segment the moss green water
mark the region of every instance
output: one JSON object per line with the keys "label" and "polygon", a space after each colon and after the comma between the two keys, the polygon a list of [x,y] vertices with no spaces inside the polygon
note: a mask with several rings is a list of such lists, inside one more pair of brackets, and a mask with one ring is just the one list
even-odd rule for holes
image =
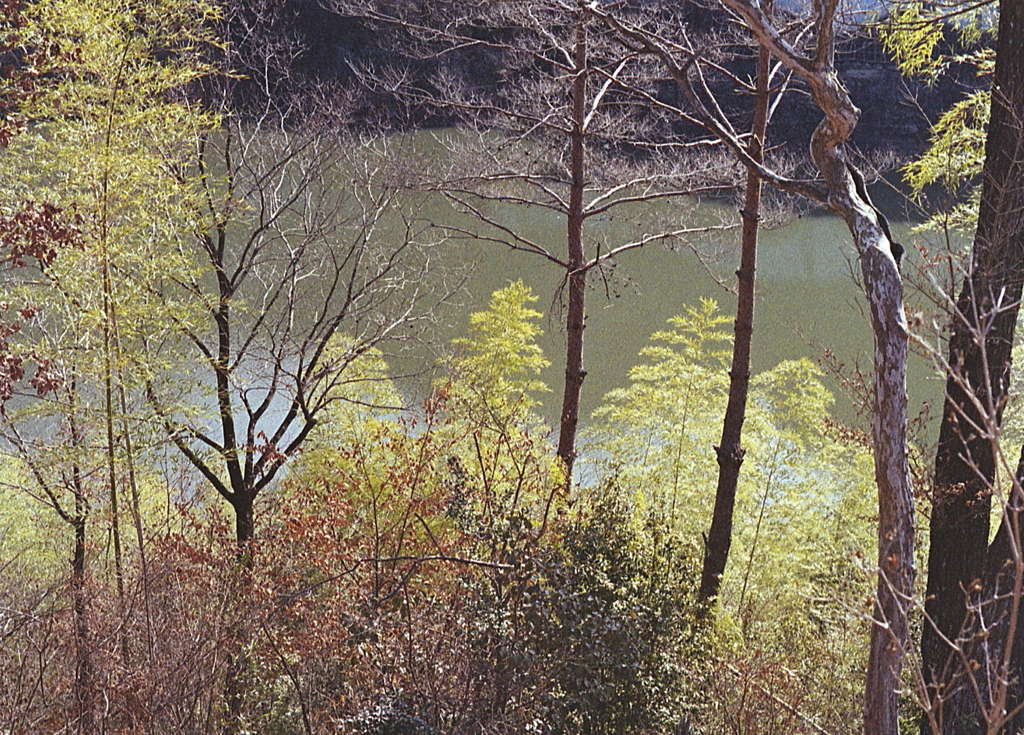
{"label": "moss green water", "polygon": [[[809,357],[824,366],[842,364],[850,377],[871,370],[871,333],[861,291],[853,276],[859,268],[845,225],[832,216],[807,215],[781,228],[762,232],[759,249],[757,295],[752,358],[754,373],[771,368],[782,360]],[[653,332],[664,328],[668,319],[705,296],[715,299],[724,313],[735,313],[735,275],[739,254],[739,231],[720,232],[696,245],[706,252],[702,258],[687,250],[670,251],[657,244],[624,256],[606,280],[597,275],[591,279],[585,345],[584,417],[590,415],[607,391],[626,384],[627,374]],[[467,321],[467,312],[484,308],[491,292],[521,278],[541,297],[537,306],[545,312],[545,335],[540,342],[551,364],[542,377],[555,390],[545,397],[545,414],[550,421],[557,420],[560,396],[557,390],[564,367],[564,339],[556,296],[562,275],[556,266],[533,255],[482,242],[461,246],[462,257],[476,263],[461,310],[448,310],[440,334],[447,339],[458,335]],[[911,415],[915,415],[926,401],[936,406],[941,397],[941,385],[925,358],[913,358],[909,373]],[[519,211],[517,226],[546,231],[545,240],[555,243],[565,234],[558,219]],[[853,397],[844,394],[838,380],[829,380],[837,396],[836,414],[847,422],[865,424],[858,416]],[[695,206],[708,210],[708,219],[729,214],[724,205],[704,203]],[[908,227],[896,225],[903,240]]]}
{"label": "moss green water", "polygon": [[[738,213],[733,205],[685,200],[633,206],[616,218],[588,221],[585,231],[590,253],[603,252],[644,234],[682,227],[734,225],[733,229],[719,229],[668,249],[657,242],[621,256],[611,272],[591,273],[584,357],[587,373],[582,399],[584,423],[608,391],[626,385],[628,371],[653,332],[664,328],[668,319],[703,297],[715,298],[724,314],[735,313],[735,273],[739,258]],[[808,357],[825,367],[841,364],[851,380],[872,369],[871,333],[861,290],[854,277],[860,268],[846,226],[832,215],[806,214],[777,229],[762,231],[759,246],[757,296],[752,361],[754,374],[769,369],[782,360]],[[446,344],[464,332],[469,312],[483,309],[493,291],[521,278],[540,297],[536,306],[545,313],[542,347],[551,364],[542,377],[553,390],[543,398],[545,417],[554,424],[559,414],[565,345],[558,295],[565,271],[536,254],[517,252],[485,238],[499,234],[472,216],[455,210],[440,194],[425,203],[416,215],[433,223],[457,227],[461,235],[447,257],[474,266],[461,297],[441,311],[434,339]],[[488,203],[487,214],[504,227],[564,257],[566,233],[565,219],[543,207]],[[914,357],[908,373],[912,417],[928,402],[937,414],[942,386],[928,360]],[[443,142],[449,133],[425,131],[394,139],[409,152],[409,161],[448,154]],[[866,429],[867,419],[859,417],[855,398],[841,388],[839,379],[828,379],[837,397],[836,417]],[[890,217],[896,234],[909,247],[904,271],[912,272],[917,256],[909,224]],[[423,348],[395,363],[398,372],[416,371],[429,362],[429,350]],[[423,394],[425,378],[406,385],[407,394]],[[915,311],[913,292],[908,288],[909,311]]]}

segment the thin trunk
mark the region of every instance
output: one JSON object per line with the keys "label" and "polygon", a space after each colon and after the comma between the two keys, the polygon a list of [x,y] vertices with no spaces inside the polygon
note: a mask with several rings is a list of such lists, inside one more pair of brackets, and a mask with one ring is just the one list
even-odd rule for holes
{"label": "thin trunk", "polygon": [[[71,485],[75,506],[74,516],[70,519],[74,532],[74,546],[71,567],[71,583],[74,618],[75,640],[75,685],[77,732],[83,735],[91,735],[96,732],[95,715],[95,686],[88,610],[86,525],[89,509],[81,472],[76,457],[71,474]],[[69,409],[69,427],[72,446],[76,451],[81,449],[81,441],[75,415],[77,382],[73,377],[69,387],[70,404]]]}
{"label": "thin trunk", "polygon": [[114,556],[115,577],[119,608],[122,623],[119,627],[119,640],[122,663],[127,666],[128,658],[127,625],[124,620],[126,613],[126,601],[121,536],[120,532],[118,492],[115,457],[113,382],[112,338],[111,331],[112,296],[109,270],[105,254],[102,270],[104,314],[103,335],[104,357],[104,409],[105,415],[107,476],[109,491],[111,526]]}
{"label": "thin trunk", "polygon": [[[123,665],[128,665],[127,625],[123,621],[126,612],[122,548],[120,531],[116,469],[115,462],[113,382],[113,321],[114,299],[110,270],[109,243],[109,218],[108,214],[110,173],[109,167],[105,167],[101,178],[100,195],[100,226],[99,241],[100,247],[103,318],[102,334],[103,338],[106,440],[107,466],[111,516],[111,528],[113,540],[116,584],[120,614],[122,618],[120,629],[120,646]],[[104,142],[104,152],[109,158],[115,123],[115,110],[121,88],[123,76],[130,44],[125,43],[120,59],[117,74],[109,104]]]}
{"label": "thin trunk", "polygon": [[[733,516],[738,479],[745,452],[741,441],[750,377],[750,358],[754,316],[756,257],[759,223],[762,179],[755,169],[748,167],[744,204],[741,214],[743,222],[740,268],[737,272],[738,282],[737,314],[734,325],[734,348],[730,373],[730,387],[721,440],[716,449],[719,472],[713,516],[705,547],[699,599],[708,600],[718,595],[731,544]],[[769,99],[769,77],[771,56],[766,48],[760,47],[758,54],[752,134],[748,149],[751,158],[758,163],[763,162],[763,143],[767,126]]]}
{"label": "thin trunk", "polygon": [[[84,516],[77,516],[74,523],[74,544],[71,583],[74,613],[76,657],[75,680],[77,707],[77,732],[88,735],[96,731],[95,716],[94,677],[88,615],[88,595],[86,587],[86,524]],[[76,506],[81,505],[76,497]]]}
{"label": "thin trunk", "polygon": [[859,248],[874,332],[874,398],[872,427],[875,474],[879,505],[877,561],[878,578],[866,676],[864,711],[865,735],[894,735],[899,733],[899,692],[903,687],[901,676],[909,638],[908,610],[911,604],[914,576],[914,510],[906,438],[907,397],[906,390],[906,368],[908,334],[902,299],[902,286],[894,260],[888,252],[891,246],[883,236],[881,244]]}
{"label": "thin trunk", "polygon": [[566,467],[566,481],[570,482],[576,451],[575,447],[582,385],[586,375],[583,366],[583,341],[585,325],[585,302],[586,276],[582,238],[584,218],[585,160],[585,110],[587,85],[586,20],[581,10],[577,21],[575,53],[575,75],[572,86],[571,183],[567,225],[568,271],[567,344],[565,378],[557,454]]}
{"label": "thin trunk", "polygon": [[[1006,545],[987,551],[992,485],[996,476],[995,432],[1000,425],[1010,374],[1012,346],[1024,279],[1024,156],[1020,112],[1024,107],[1024,2],[1004,0],[1001,4],[995,74],[985,152],[981,203],[970,270],[957,301],[949,347],[949,373],[936,461],[930,529],[929,572],[925,611],[932,624],[924,626],[921,647],[923,673],[932,710],[944,733],[955,733],[966,720],[985,721],[976,696],[966,687],[966,672],[945,640],[969,639],[976,631],[969,626],[966,592],[985,576],[986,556],[990,572],[1002,568],[1010,559]],[[931,725],[925,720],[921,731],[928,731]],[[1020,669],[1009,673],[1020,678]]]}
{"label": "thin trunk", "polygon": [[154,643],[152,625],[152,609],[150,595],[147,557],[145,549],[144,536],[141,516],[140,499],[134,461],[133,446],[128,418],[127,401],[123,385],[119,385],[119,394],[122,423],[122,429],[124,436],[129,487],[131,494],[131,511],[140,561],[140,567],[145,608],[147,640],[147,655],[149,662],[153,663],[153,649]]}

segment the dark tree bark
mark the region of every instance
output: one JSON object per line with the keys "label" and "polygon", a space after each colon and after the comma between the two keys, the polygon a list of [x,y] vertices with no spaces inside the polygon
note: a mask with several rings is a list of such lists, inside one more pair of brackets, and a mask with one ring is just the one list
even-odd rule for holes
{"label": "dark tree bark", "polygon": [[679,86],[700,123],[720,137],[746,167],[755,169],[765,180],[822,204],[845,221],[859,256],[874,338],[874,390],[872,419],[875,477],[879,500],[878,541],[878,579],[865,689],[864,726],[865,735],[892,735],[899,732],[898,701],[905,648],[909,640],[907,608],[913,588],[914,512],[907,448],[906,425],[907,412],[906,371],[908,332],[903,303],[903,286],[891,243],[875,209],[862,195],[844,148],[861,115],[839,78],[834,66],[835,18],[839,0],[824,0],[815,4],[815,49],[805,55],[789,44],[757,3],[746,0],[721,0],[745,22],[757,41],[807,84],[812,98],[825,117],[812,134],[809,150],[825,183],[827,194],[807,183],[789,179],[752,160],[718,109],[705,104],[690,82],[689,66],[697,60],[692,50],[682,65],[674,56],[686,47],[664,44],[659,37],[622,23],[596,8],[591,11],[619,32],[626,46],[659,57]]}
{"label": "dark tree bark", "polygon": [[571,173],[569,204],[567,214],[567,279],[568,283],[566,367],[557,454],[564,464],[566,472],[566,481],[570,482],[576,451],[576,440],[582,387],[586,374],[583,367],[583,344],[585,324],[586,266],[583,244],[585,171],[585,120],[587,100],[587,42],[586,18],[580,13],[577,22],[572,90],[571,132],[570,139]]}
{"label": "dark tree bark", "polygon": [[248,492],[234,493],[234,498],[231,503],[235,513],[236,541],[241,548],[254,538],[255,533],[254,516],[254,493]]}
{"label": "dark tree bark", "polygon": [[[1024,158],[1022,130],[1024,105],[1024,2],[1004,0],[1000,5],[999,31],[989,127],[986,141],[981,204],[969,271],[957,300],[949,346],[948,375],[933,487],[928,583],[925,611],[931,624],[925,626],[922,638],[922,663],[931,714],[944,733],[955,733],[967,721],[985,722],[977,697],[967,684],[964,667],[946,641],[967,640],[977,632],[969,616],[967,592],[985,576],[991,499],[997,464],[995,431],[1000,426],[1009,380],[1012,347],[1024,277]],[[1008,546],[994,546],[988,564],[990,575],[1007,561]],[[933,726],[926,716],[921,729],[928,732]]]}
{"label": "dark tree bark", "polygon": [[[984,701],[989,702],[989,723],[996,732],[1019,733],[1024,727],[1024,710],[1018,710],[1024,703],[1024,631],[1021,622],[1021,605],[1024,594],[1024,559],[1020,554],[1022,496],[1021,489],[1024,479],[1024,448],[1015,471],[1014,486],[1009,495],[1002,522],[989,549],[981,594],[976,597],[975,608],[991,625],[984,636],[975,636],[971,646],[973,658],[985,667],[975,671]],[[982,677],[977,676],[978,670],[984,672]]]}
{"label": "dark tree bark", "polygon": [[[75,687],[77,730],[81,735],[92,735],[96,730],[96,690],[89,608],[87,557],[87,520],[89,512],[89,505],[81,469],[75,459],[66,482],[73,496],[74,512],[70,513],[66,511],[34,465],[30,464],[37,481],[46,493],[60,517],[72,527],[74,537],[70,581],[74,619],[75,641]],[[70,404],[68,424],[70,442],[75,449],[80,449],[83,443],[77,420],[76,407],[77,385],[73,379],[68,393]]]}
{"label": "dark tree bark", "polygon": [[[745,453],[741,441],[750,377],[750,358],[754,319],[756,258],[762,183],[760,173],[748,166],[744,204],[741,213],[743,223],[740,267],[737,272],[738,282],[737,313],[734,326],[734,346],[730,375],[730,388],[720,444],[716,448],[719,471],[713,515],[705,546],[699,599],[708,600],[718,595],[731,544],[733,517],[739,474]],[[760,47],[758,53],[753,121],[748,153],[753,162],[763,163],[763,143],[767,128],[769,105],[769,79],[771,56],[766,48]]]}

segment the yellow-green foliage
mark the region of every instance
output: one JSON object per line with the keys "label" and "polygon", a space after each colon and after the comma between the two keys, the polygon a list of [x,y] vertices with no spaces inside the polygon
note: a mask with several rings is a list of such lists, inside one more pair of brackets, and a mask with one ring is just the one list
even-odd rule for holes
{"label": "yellow-green foliage", "polygon": [[463,353],[454,360],[454,370],[466,387],[487,400],[507,401],[529,407],[537,403],[530,393],[548,391],[547,385],[535,377],[549,364],[535,340],[542,332],[536,322],[544,315],[528,306],[538,299],[522,281],[516,281],[493,293],[487,310],[470,314],[470,337],[454,339],[455,346],[463,349]]}
{"label": "yellow-green foliage", "polygon": [[905,75],[919,75],[933,80],[944,67],[943,59],[935,54],[936,49],[943,39],[943,24],[928,20],[922,3],[912,2],[895,7],[890,12],[890,21],[880,27],[880,35],[883,46]]}
{"label": "yellow-green foliage", "polygon": [[[834,398],[823,385],[821,372],[808,360],[787,361],[752,379],[743,438],[746,453],[741,472],[734,518],[733,540],[720,598],[720,621],[727,647],[731,638],[738,652],[761,647],[765,658],[798,673],[814,696],[855,700],[866,632],[860,613],[870,590],[859,560],[873,557],[876,495],[871,454],[853,432],[842,432],[827,420]],[[713,302],[707,301],[671,321],[673,329],[653,335],[654,344],[643,351],[645,362],[631,370],[630,387],[610,393],[596,416],[588,447],[597,458],[599,472],[610,476],[640,504],[664,514],[695,544],[709,528],[718,471],[713,445],[719,442],[728,389],[728,319],[717,313]]]}
{"label": "yellow-green foliage", "polygon": [[[994,33],[996,25],[993,9],[982,4],[961,7],[958,12],[950,4],[938,4],[912,0],[897,3],[890,8],[888,20],[879,26],[879,33],[883,46],[905,75],[922,77],[931,84],[954,62],[960,63],[971,60],[976,51],[960,54],[943,52],[942,48],[943,40],[957,38],[963,46],[969,48],[977,45],[985,32]],[[980,52],[980,59],[991,58],[986,52]]]}
{"label": "yellow-green foliage", "polygon": [[[130,2],[126,0],[41,0],[26,10],[28,25],[19,34],[25,46],[54,48],[38,91],[24,113],[36,122],[0,157],[0,209],[6,215],[26,201],[47,201],[80,218],[81,248],[64,248],[41,279],[3,286],[8,290],[21,288],[25,300],[43,307],[44,338],[33,347],[64,371],[73,357],[81,389],[104,372],[100,344],[105,322],[116,335],[115,370],[121,371],[121,381],[139,381],[167,366],[167,353],[159,350],[168,332],[201,305],[193,298],[166,299],[164,281],[187,282],[198,275],[193,263],[181,252],[181,238],[191,236],[199,189],[183,177],[181,163],[193,153],[198,136],[216,125],[216,120],[187,99],[186,89],[212,71],[201,59],[203,50],[212,44],[216,4],[205,0]],[[103,271],[109,272],[109,309],[104,307]],[[142,343],[149,348],[149,360],[140,361]]]}
{"label": "yellow-green foliage", "polygon": [[487,309],[470,315],[469,336],[452,341],[458,352],[451,362],[451,374],[443,389],[450,399],[452,409],[457,411],[463,419],[476,422],[478,426],[506,432],[513,426],[538,421],[531,411],[536,404],[535,394],[548,391],[548,387],[537,376],[549,364],[536,340],[542,331],[537,323],[542,314],[528,306],[537,300],[529,288],[519,280],[493,293]]}
{"label": "yellow-green foliage", "polygon": [[[688,525],[687,530],[695,539],[705,529],[704,516],[710,517],[712,494],[687,491],[686,484],[696,478],[713,476],[716,466],[713,454],[705,450],[717,441],[715,420],[720,422],[728,389],[729,345],[733,335],[724,329],[730,319],[718,313],[715,302],[706,298],[699,307],[688,307],[685,315],[670,319],[673,330],[654,333],[651,345],[640,351],[646,362],[630,369],[630,387],[613,391],[605,397],[605,405],[594,413],[597,425],[589,451],[597,451],[607,472],[613,473],[623,487],[636,488],[642,502],[660,504],[668,515]],[[657,482],[658,492],[649,492],[651,481]]]}
{"label": "yellow-green foliage", "polygon": [[[213,71],[203,60],[214,43],[218,4],[210,0],[40,0],[25,7],[26,25],[11,32],[25,48],[47,49],[35,93],[19,112],[33,122],[0,156],[0,214],[9,216],[26,202],[47,202],[76,218],[81,237],[77,247],[62,247],[54,261],[38,271],[21,270],[3,282],[3,299],[38,306],[42,311],[20,336],[64,383],[45,400],[8,408],[5,418],[33,440],[23,445],[24,453],[66,511],[73,512],[75,502],[59,494],[71,486],[70,476],[86,479],[79,501],[100,504],[108,490],[108,476],[100,471],[108,445],[103,419],[108,414],[119,445],[111,448],[119,478],[128,475],[127,450],[121,438],[130,432],[135,464],[162,432],[146,410],[143,382],[176,364],[166,336],[202,305],[194,298],[166,299],[164,282],[187,283],[200,275],[181,249],[182,238],[191,237],[199,189],[182,174],[182,163],[193,154],[198,137],[216,126],[216,119],[189,100],[189,89]],[[138,485],[144,483],[145,469],[136,465]],[[40,493],[37,483],[22,484]],[[105,378],[111,388],[105,401]]]}
{"label": "yellow-green foliage", "polygon": [[[434,396],[421,408],[400,411],[401,397],[387,377],[387,364],[374,350],[358,357],[341,373],[347,384],[337,387],[337,399],[293,466],[289,482],[298,486],[340,485],[341,493],[348,493],[353,510],[353,528],[371,517],[376,525],[407,522],[407,504],[425,503],[433,508],[432,524],[506,524],[540,512],[535,501],[548,499],[563,479],[546,439],[547,431],[530,409],[537,404],[531,394],[548,390],[536,375],[548,364],[535,340],[541,331],[535,322],[542,315],[527,306],[537,299],[523,283],[517,282],[493,293],[488,310],[471,314],[468,336],[453,341],[459,353],[451,360],[449,376],[437,384]],[[344,340],[338,340],[335,349],[345,350]]]}
{"label": "yellow-green foliage", "polygon": [[36,124],[17,139],[1,159],[4,206],[16,207],[24,200],[49,202],[81,217],[82,249],[66,249],[46,274],[55,288],[45,305],[55,311],[66,300],[60,320],[65,327],[76,324],[79,339],[94,338],[102,319],[100,271],[105,262],[113,271],[113,300],[126,315],[117,326],[121,343],[160,335],[174,319],[185,319],[191,307],[185,301],[169,304],[153,296],[163,280],[189,278],[195,270],[179,250],[179,238],[190,234],[197,189],[181,176],[181,163],[193,152],[198,134],[215,126],[216,120],[188,100],[184,90],[212,71],[201,60],[202,49],[213,43],[212,22],[216,17],[215,4],[205,0],[130,2],[123,0],[41,0],[27,11],[29,23],[21,35],[26,46],[53,46],[52,68],[42,69],[48,79],[25,112]]}
{"label": "yellow-green foliage", "polygon": [[[752,379],[743,442],[747,452],[742,468],[733,545],[722,595],[727,608],[751,605],[750,593],[764,594],[757,606],[787,605],[810,592],[808,571],[822,560],[821,551],[845,555],[874,547],[869,519],[874,501],[871,453],[856,444],[840,441],[826,420],[834,398],[821,382],[821,372],[808,360],[787,361]],[[670,321],[675,329],[652,336],[656,344],[641,351],[647,362],[631,369],[631,387],[609,393],[604,406],[596,412],[597,426],[589,440],[605,472],[613,474],[621,485],[631,489],[642,503],[657,506],[696,540],[709,526],[717,464],[713,448],[719,441],[728,388],[728,318],[717,313],[715,303],[709,300]],[[784,565],[764,562],[783,549],[789,561]]]}
{"label": "yellow-green foliage", "polygon": [[404,401],[388,375],[388,365],[379,351],[375,349],[356,355],[352,353],[353,346],[349,338],[339,335],[329,343],[328,350],[334,354],[324,355],[324,364],[343,366],[338,369],[338,374],[328,389],[330,406],[321,414],[318,424],[303,447],[302,453],[290,467],[290,478],[301,484],[315,484],[318,478],[335,473],[346,460],[339,447],[358,445],[373,449],[382,435],[399,430],[398,417]]}
{"label": "yellow-green foliage", "polygon": [[[951,204],[948,209],[929,218],[919,229],[972,229],[976,221],[979,196],[976,188],[982,168],[990,104],[990,91],[985,88],[970,93],[942,114],[932,129],[929,146],[923,155],[905,168],[904,178],[915,196],[921,196],[928,186],[939,184],[950,194]],[[990,79],[994,69],[994,49],[980,46],[982,32],[994,33],[996,25],[990,8],[966,8],[958,15],[949,16],[949,6],[936,7],[916,1],[897,5],[891,12],[889,21],[880,27],[881,39],[885,48],[906,75],[922,77],[931,84],[952,64],[974,66],[980,79]],[[968,50],[961,53],[941,48],[944,40],[955,35]]]}
{"label": "yellow-green foliage", "polygon": [[544,492],[564,481],[563,474],[546,439],[549,431],[532,409],[537,405],[536,394],[547,392],[549,388],[537,376],[549,364],[536,340],[542,331],[537,323],[542,314],[528,306],[538,299],[520,280],[494,292],[486,310],[471,314],[468,336],[452,341],[458,352],[451,362],[450,375],[440,387],[441,409],[452,423],[444,433],[456,439],[451,454],[469,474],[479,473],[486,481],[489,503],[517,502],[515,498],[527,472],[532,475],[530,485]]}
{"label": "yellow-green foliage", "polygon": [[929,147],[921,157],[906,166],[903,177],[915,195],[919,195],[930,185],[939,184],[953,196],[955,202],[949,211],[935,214],[922,225],[922,229],[939,229],[946,225],[970,231],[976,222],[979,202],[979,192],[975,185],[983,167],[984,151],[990,105],[990,93],[986,90],[972,93],[948,109],[933,127]]}
{"label": "yellow-green foliage", "polygon": [[985,133],[989,117],[989,95],[987,91],[979,91],[969,95],[955,104],[939,118],[932,130],[931,145],[923,156],[906,167],[905,179],[916,193],[932,184],[939,183],[954,192],[980,173],[984,153]]}
{"label": "yellow-green foliage", "polygon": [[16,579],[20,574],[33,579],[48,581],[63,573],[66,567],[66,555],[63,548],[64,540],[60,537],[63,529],[52,523],[53,517],[45,505],[45,499],[36,495],[34,483],[23,463],[12,460],[0,463],[0,578]]}
{"label": "yellow-green foliage", "polygon": [[[0,572],[0,576],[28,575],[33,579],[47,584],[66,573],[71,541],[63,524],[55,522],[49,499],[40,490],[25,463],[15,458],[7,458],[0,465],[0,569],[8,562],[12,562],[12,568]],[[137,480],[140,486],[140,516],[145,527],[155,532],[165,531],[170,520],[168,490],[156,464],[147,464],[139,466]]]}

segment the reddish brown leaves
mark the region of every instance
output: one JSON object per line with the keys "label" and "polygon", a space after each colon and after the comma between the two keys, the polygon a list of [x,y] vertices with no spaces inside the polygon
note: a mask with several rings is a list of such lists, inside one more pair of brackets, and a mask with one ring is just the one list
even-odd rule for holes
{"label": "reddish brown leaves", "polygon": [[[79,246],[81,241],[80,218],[77,214],[69,214],[60,208],[48,203],[27,202],[12,216],[0,218],[0,251],[4,251],[0,261],[10,269],[25,267],[31,260],[43,267],[52,263],[60,249]],[[23,322],[33,320],[41,311],[41,305],[27,304],[14,308],[6,301],[0,303],[0,406],[12,397],[17,383],[25,378],[25,362],[36,361],[36,372],[29,382],[38,396],[42,396],[56,389],[62,382],[54,371],[49,361],[37,359],[32,350],[20,351],[10,344],[9,338],[21,331]],[[7,315],[12,309],[18,318],[9,319]]]}
{"label": "reddish brown leaves", "polygon": [[[65,247],[78,247],[81,241],[80,216],[76,214],[68,214],[65,210],[48,203],[30,202],[24,204],[20,210],[10,217],[0,217],[0,247],[7,251],[6,256],[7,264],[12,267],[26,266],[28,257],[43,265],[49,265],[56,256],[58,249]],[[34,307],[27,307],[34,314],[39,310]]]}

